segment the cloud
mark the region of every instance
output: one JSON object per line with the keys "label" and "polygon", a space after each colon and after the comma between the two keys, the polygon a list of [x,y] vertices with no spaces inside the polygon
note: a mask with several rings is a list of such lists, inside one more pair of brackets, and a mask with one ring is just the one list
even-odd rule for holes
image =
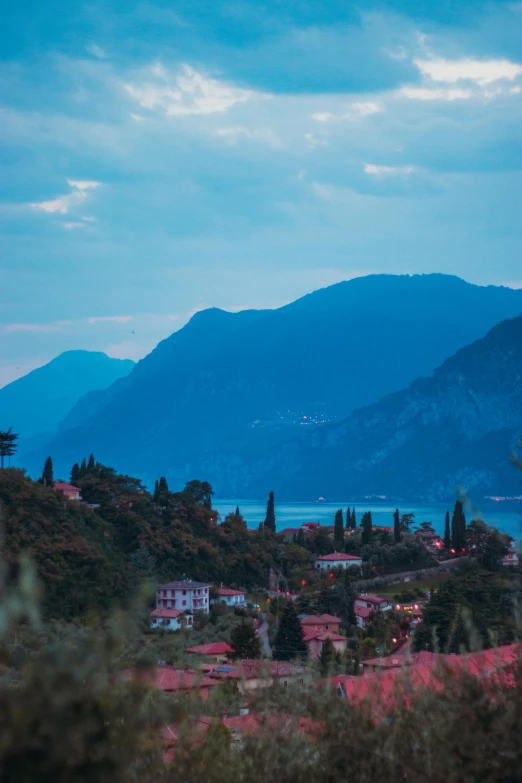
{"label": "cloud", "polygon": [[399,96],[414,100],[433,101],[450,101],[468,99],[472,97],[473,93],[469,90],[461,88],[439,88],[423,87],[405,86],[396,91]]}
{"label": "cloud", "polygon": [[382,106],[376,102],[372,101],[366,101],[364,102],[355,102],[351,104],[351,112],[342,116],[348,118],[352,118],[354,115],[362,117],[377,113],[384,111],[383,110]]}
{"label": "cloud", "polygon": [[45,324],[31,323],[12,323],[4,325],[2,331],[6,333],[25,332],[47,332],[54,331],[59,328],[59,321],[54,323]]}
{"label": "cloud", "polygon": [[214,131],[215,134],[224,138],[232,144],[234,144],[242,137],[255,141],[268,144],[274,147],[280,146],[280,142],[278,138],[271,129],[252,129],[242,126],[237,126],[233,127],[227,127],[219,128]]}
{"label": "cloud", "polygon": [[454,60],[449,60],[442,58],[422,59],[414,59],[414,63],[424,77],[428,78],[435,82],[454,83],[461,81],[471,81],[482,87],[502,80],[512,81],[518,76],[522,74],[522,65],[510,61],[506,59],[500,60],[477,60],[469,58]]}
{"label": "cloud", "polygon": [[177,74],[171,75],[160,63],[148,69],[157,82],[147,82],[140,84],[127,83],[124,86],[130,96],[143,108],[151,110],[162,110],[169,116],[205,115],[224,112],[239,103],[244,103],[260,93],[236,87],[206,76],[185,64]]}
{"label": "cloud", "polygon": [[335,114],[327,112],[314,112],[311,116],[315,121],[324,123],[332,121],[338,118]]}
{"label": "cloud", "polygon": [[88,318],[88,324],[94,324],[102,322],[106,322],[127,323],[133,320],[133,316],[129,315],[124,316],[106,316],[92,317]]}
{"label": "cloud", "polygon": [[64,229],[71,230],[79,228],[87,228],[87,226],[85,223],[77,222],[65,222],[60,225],[62,225]]}
{"label": "cloud", "polygon": [[95,57],[99,59],[105,59],[106,55],[105,51],[99,46],[95,43],[92,43],[86,46],[86,51],[91,54]]}
{"label": "cloud", "polygon": [[328,146],[329,142],[326,140],[318,137],[311,133],[306,133],[305,138],[310,148],[313,149],[324,146]]}
{"label": "cloud", "polygon": [[411,165],[399,166],[392,166],[380,165],[369,163],[363,164],[365,173],[372,176],[381,177],[385,176],[408,175],[415,171],[415,167]]}
{"label": "cloud", "polygon": [[[67,214],[71,208],[80,204],[86,200],[88,190],[98,187],[101,183],[93,181],[79,181],[67,179],[67,184],[73,189],[71,193],[58,197],[55,199],[30,204],[31,207],[48,213],[52,213]],[[69,228],[74,227],[73,224],[64,227]]]}

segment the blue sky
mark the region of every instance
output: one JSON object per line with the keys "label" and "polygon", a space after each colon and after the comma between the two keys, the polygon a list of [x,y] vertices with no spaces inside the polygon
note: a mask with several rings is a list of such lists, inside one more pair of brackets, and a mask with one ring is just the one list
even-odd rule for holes
{"label": "blue sky", "polygon": [[474,282],[522,286],[520,198],[522,177],[522,3],[391,0],[387,2],[254,1],[89,2],[19,0],[7,10],[1,32],[0,205],[0,386],[70,348],[103,350],[114,356],[139,359],[202,307],[275,307],[330,283],[368,273],[448,272]]}

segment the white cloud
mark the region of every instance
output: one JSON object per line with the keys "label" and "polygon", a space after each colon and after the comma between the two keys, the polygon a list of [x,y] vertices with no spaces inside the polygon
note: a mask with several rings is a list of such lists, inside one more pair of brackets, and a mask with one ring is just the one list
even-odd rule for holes
{"label": "white cloud", "polygon": [[405,48],[400,45],[397,49],[393,50],[384,50],[389,57],[394,60],[398,61],[403,60],[407,57],[407,53]]}
{"label": "white cloud", "polygon": [[417,59],[413,60],[422,75],[436,82],[451,83],[462,81],[471,81],[480,86],[484,86],[500,80],[512,81],[518,76],[522,74],[522,65],[510,61],[506,59],[500,60],[478,60],[467,58],[456,60],[449,60],[442,58],[433,58],[424,60]]}
{"label": "white cloud", "polygon": [[383,110],[382,106],[376,102],[372,101],[367,101],[363,102],[356,102],[352,103],[350,108],[351,112],[344,115],[344,117],[351,118],[354,114],[362,117],[377,113],[384,111]]}
{"label": "white cloud", "polygon": [[509,92],[512,93],[517,94],[521,92],[522,92],[522,87],[520,86],[516,86],[511,88],[510,88]]}
{"label": "white cloud", "polygon": [[331,201],[333,197],[333,192],[332,188],[328,186],[321,183],[313,182],[312,187],[316,195],[322,200]]}
{"label": "white cloud", "polygon": [[102,322],[106,322],[127,323],[133,320],[133,316],[128,315],[124,316],[106,316],[92,317],[88,318],[88,324],[94,324]]}
{"label": "white cloud", "polygon": [[385,176],[408,175],[415,171],[415,167],[411,165],[401,166],[390,166],[367,163],[364,166],[364,170],[368,175],[379,177]]}
{"label": "white cloud", "polygon": [[398,96],[410,99],[428,101],[450,101],[468,99],[473,96],[470,90],[459,88],[438,88],[424,87],[404,86],[397,91]]}
{"label": "white cloud", "polygon": [[188,65],[183,65],[181,71],[172,76],[160,63],[148,70],[157,81],[138,84],[129,83],[124,86],[131,97],[142,107],[151,110],[162,110],[169,116],[203,115],[224,112],[236,104],[247,101],[260,93],[236,87],[203,75]]}
{"label": "white cloud", "polygon": [[34,323],[11,323],[3,326],[3,331],[8,333],[17,332],[47,332],[56,331],[59,327],[58,321],[55,323],[42,324]]}
{"label": "white cloud", "polygon": [[312,149],[322,146],[328,146],[328,141],[319,138],[311,133],[306,133],[305,138],[308,143],[308,146]]}
{"label": "white cloud", "polygon": [[71,193],[58,197],[55,199],[30,204],[31,207],[49,213],[67,214],[71,208],[84,202],[87,197],[87,190],[97,188],[101,183],[93,181],[78,181],[68,179],[67,182],[72,189]]}
{"label": "white cloud", "polygon": [[311,118],[318,122],[326,123],[337,119],[337,115],[327,112],[314,112],[311,116]]}
{"label": "white cloud", "polygon": [[144,121],[147,119],[141,115],[134,113],[130,113],[130,116],[134,121],[139,123]]}
{"label": "white cloud", "polygon": [[70,230],[81,228],[87,228],[87,226],[85,223],[77,222],[65,222],[63,223],[62,224],[63,228]]}
{"label": "white cloud", "polygon": [[86,46],[87,53],[88,52],[99,59],[105,59],[106,55],[105,51],[95,43],[92,43]]}
{"label": "white cloud", "polygon": [[237,126],[233,127],[227,127],[219,128],[214,131],[215,134],[224,138],[232,144],[237,143],[238,139],[242,137],[252,140],[268,144],[275,147],[280,145],[280,141],[271,129],[252,129],[242,126]]}

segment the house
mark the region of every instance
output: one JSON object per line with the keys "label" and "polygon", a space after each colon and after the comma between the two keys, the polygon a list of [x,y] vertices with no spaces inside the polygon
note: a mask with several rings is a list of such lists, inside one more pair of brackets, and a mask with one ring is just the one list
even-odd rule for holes
{"label": "house", "polygon": [[417,530],[414,535],[421,539],[428,550],[429,551],[435,554],[442,550],[444,546],[442,539],[434,531],[424,530]]}
{"label": "house", "polygon": [[311,673],[307,667],[285,662],[244,659],[236,665],[222,666],[207,665],[202,667],[206,675],[217,680],[233,682],[240,692],[244,693],[261,688],[271,687],[276,684],[285,687],[295,685],[305,685],[311,681]]}
{"label": "house", "polygon": [[519,554],[515,550],[511,548],[503,558],[501,562],[503,566],[511,566],[518,567],[519,563]]}
{"label": "house", "polygon": [[174,581],[166,584],[158,585],[156,592],[156,609],[178,609],[184,612],[191,613],[198,611],[209,613],[209,593],[210,585],[205,583],[197,582],[190,579],[186,580]]}
{"label": "house", "polygon": [[357,626],[360,628],[366,628],[370,617],[374,611],[372,608],[364,607],[354,604],[354,614],[355,612]]}
{"label": "house", "polygon": [[161,609],[155,608],[150,614],[152,628],[161,628],[172,631],[177,630],[183,627],[192,627],[192,615],[186,613],[181,610],[171,609]]}
{"label": "house", "polygon": [[385,657],[368,659],[362,662],[363,669],[363,673],[393,669],[401,669],[411,666],[424,665],[433,665],[442,659],[440,655],[425,650],[417,653],[408,653],[404,654],[398,653],[390,655]]}
{"label": "house", "polygon": [[124,673],[123,679],[139,682],[148,687],[169,693],[198,693],[204,699],[208,698],[210,690],[217,686],[219,682],[193,670],[180,670],[173,666],[159,666],[153,669],[133,670]]}
{"label": "house", "polygon": [[240,590],[236,590],[229,588],[221,587],[217,589],[217,601],[224,603],[228,606],[245,606],[245,592]]}
{"label": "house", "polygon": [[54,483],[53,488],[54,492],[61,492],[65,496],[67,500],[72,501],[81,501],[81,490],[77,487],[68,483],[59,481]]}
{"label": "house", "polygon": [[362,594],[355,600],[354,605],[357,606],[371,609],[373,611],[386,611],[392,609],[392,606],[387,599],[372,593]]}
{"label": "house", "polygon": [[216,662],[225,662],[234,652],[231,646],[226,642],[213,642],[215,643],[204,644],[185,648],[185,652],[192,655],[203,656],[215,659]]}
{"label": "house", "polygon": [[343,553],[334,552],[330,554],[321,556],[316,559],[314,565],[316,569],[329,571],[336,568],[341,568],[346,569],[355,566],[362,566],[362,561],[361,557]]}
{"label": "house", "polygon": [[313,630],[323,632],[329,631],[338,634],[341,622],[342,622],[341,618],[327,614],[323,614],[321,615],[308,615],[302,618],[300,621],[304,631]]}
{"label": "house", "polygon": [[288,542],[292,542],[302,528],[293,528],[289,527],[282,530],[277,533],[282,536],[284,540]]}
{"label": "house", "polygon": [[341,653],[346,650],[348,639],[338,633],[341,622],[341,618],[327,614],[320,615],[309,615],[301,619],[301,625],[303,629],[304,639],[307,644],[311,657],[315,659],[320,656],[323,646],[327,639],[331,641],[335,650]]}

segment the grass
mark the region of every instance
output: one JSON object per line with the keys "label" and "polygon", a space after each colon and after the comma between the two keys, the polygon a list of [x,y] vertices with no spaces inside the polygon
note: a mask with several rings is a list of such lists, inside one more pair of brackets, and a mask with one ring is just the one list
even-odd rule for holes
{"label": "grass", "polygon": [[396,583],[387,585],[378,589],[378,593],[384,596],[389,596],[414,589],[419,588],[428,592],[432,586],[436,588],[451,575],[450,573],[442,572],[433,576],[422,579],[412,580],[405,582]]}

